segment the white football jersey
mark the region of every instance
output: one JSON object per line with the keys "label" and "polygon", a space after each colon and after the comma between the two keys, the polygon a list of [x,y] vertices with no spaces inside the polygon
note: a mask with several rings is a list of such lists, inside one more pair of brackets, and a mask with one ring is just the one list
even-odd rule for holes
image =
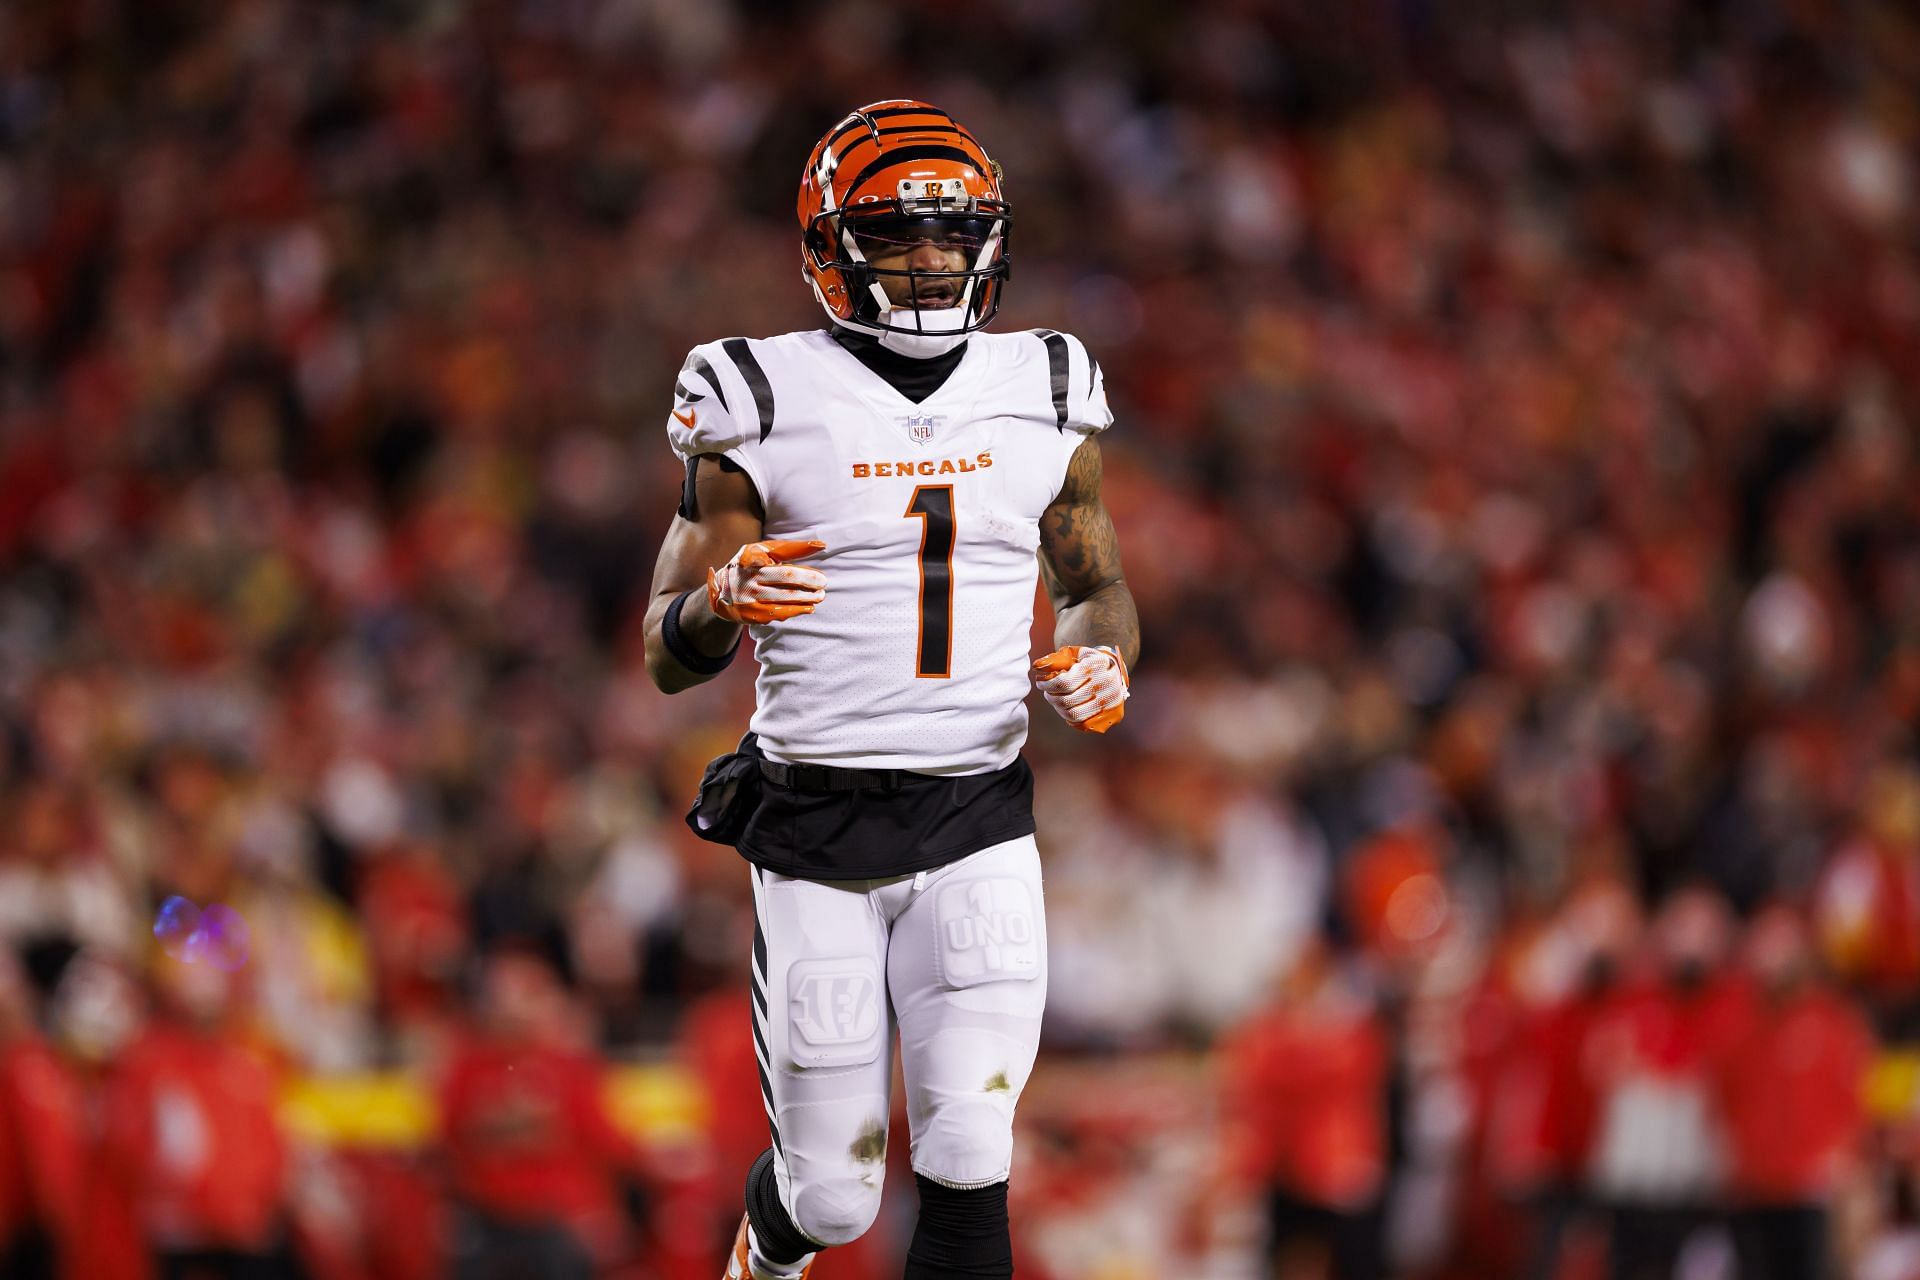
{"label": "white football jersey", "polygon": [[945,384],[919,404],[902,395],[821,329],[756,340],[734,338],[695,347],[679,377],[667,432],[678,455],[721,454],[745,469],[764,503],[766,537],[824,540],[826,550],[804,561],[826,574],[825,600],[809,615],[751,628],[759,667],[752,727],[769,757],[781,762],[970,775],[1010,765],[1024,741],[1040,515],[1059,493],[1074,448],[1112,423],[1100,371],[1077,339],[1048,331],[973,335]]}

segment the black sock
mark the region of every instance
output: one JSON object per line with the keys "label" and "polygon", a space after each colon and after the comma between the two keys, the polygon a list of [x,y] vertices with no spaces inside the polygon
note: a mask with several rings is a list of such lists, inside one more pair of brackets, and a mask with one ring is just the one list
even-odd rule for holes
{"label": "black sock", "polygon": [[745,1183],[745,1206],[761,1254],[769,1262],[792,1263],[821,1248],[802,1234],[779,1201],[773,1151],[770,1147],[758,1157],[750,1170]]}
{"label": "black sock", "polygon": [[1007,1202],[1007,1183],[1001,1182],[977,1189],[955,1190],[916,1174],[920,1205],[917,1224],[908,1252],[903,1280],[1011,1280],[1013,1269]]}

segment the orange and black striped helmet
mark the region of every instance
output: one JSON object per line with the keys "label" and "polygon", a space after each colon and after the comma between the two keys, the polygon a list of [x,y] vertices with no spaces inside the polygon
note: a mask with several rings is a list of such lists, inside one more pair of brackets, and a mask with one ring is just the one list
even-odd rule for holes
{"label": "orange and black striped helmet", "polygon": [[[1001,191],[1000,170],[969,131],[941,109],[912,99],[880,101],[855,110],[829,129],[810,154],[799,189],[798,214],[803,234],[803,274],[834,322],[871,334],[969,333],[988,324],[999,308],[1001,284],[1008,272],[1007,237],[1011,211]],[[969,266],[961,271],[876,270],[869,256],[886,248],[927,242],[965,249]],[[890,301],[881,280],[887,276],[905,277],[913,304],[903,307]],[[918,299],[938,297],[942,316],[937,325]]]}

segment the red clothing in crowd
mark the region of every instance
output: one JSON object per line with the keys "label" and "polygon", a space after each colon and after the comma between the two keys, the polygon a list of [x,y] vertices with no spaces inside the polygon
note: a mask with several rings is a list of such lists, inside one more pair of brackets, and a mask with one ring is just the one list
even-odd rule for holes
{"label": "red clothing in crowd", "polygon": [[1843,844],[1832,856],[1815,891],[1814,918],[1827,958],[1843,976],[1857,981],[1884,998],[1911,999],[1920,988],[1920,857],[1908,848],[1864,837]]}
{"label": "red clothing in crowd", "polygon": [[705,996],[687,1011],[680,1034],[683,1057],[688,1068],[700,1082],[707,1097],[707,1130],[722,1179],[728,1185],[742,1181],[753,1162],[769,1144],[770,1130],[762,1100],[752,1038],[752,1008],[744,991]]}
{"label": "red clothing in crowd", "polygon": [[283,1227],[288,1153],[278,1123],[278,1081],[259,1056],[230,1038],[157,1023],[140,1037],[106,1082],[104,1158],[127,1163],[144,1234],[159,1247],[218,1247],[257,1251],[271,1247]]}
{"label": "red clothing in crowd", "polygon": [[357,899],[372,949],[378,994],[383,1008],[396,1020],[438,1011],[448,1003],[449,992],[468,943],[464,899],[444,865],[419,850],[407,849],[369,864]]}
{"label": "red clothing in crowd", "polygon": [[1872,1036],[1861,1015],[1845,1000],[1829,990],[1809,988],[1776,1002],[1759,1001],[1749,1022],[1734,1042],[1720,1078],[1719,1094],[1732,1150],[1730,1191],[1738,1202],[1768,1206],[1826,1203],[1850,1157],[1858,1150],[1867,1122],[1862,1089],[1873,1046]]}
{"label": "red clothing in crowd", "polygon": [[1562,1103],[1573,1117],[1591,1116],[1583,1157],[1590,1183],[1606,1197],[1634,1202],[1683,1204],[1712,1193],[1716,1186],[1720,1131],[1714,1088],[1748,1022],[1751,992],[1743,979],[1717,976],[1692,989],[1658,978],[1628,983],[1604,999],[1579,1037],[1579,1073],[1575,1095]]}
{"label": "red clothing in crowd", "polygon": [[1385,1100],[1389,1050],[1386,1037],[1369,1005],[1335,998],[1282,1006],[1257,1016],[1231,1036],[1223,1050],[1226,1119],[1232,1171],[1238,1178],[1280,1188],[1302,1201],[1346,1211],[1369,1205],[1381,1190],[1386,1164]]}
{"label": "red clothing in crowd", "polygon": [[257,1055],[230,1039],[156,1023],[94,1080],[96,1103],[83,1192],[83,1223],[74,1275],[91,1280],[142,1280],[151,1275],[153,1249],[206,1247],[260,1250],[272,1246],[284,1221],[287,1156],[277,1117],[277,1081]]}
{"label": "red clothing in crowd", "polygon": [[443,1198],[434,1173],[417,1153],[347,1149],[333,1151],[328,1158],[343,1190],[346,1209],[343,1221],[354,1229],[319,1249],[309,1244],[304,1261],[315,1280],[444,1280],[449,1237]]}
{"label": "red clothing in crowd", "polygon": [[1591,1028],[1608,1006],[1610,991],[1596,990],[1577,994],[1542,1012],[1531,1028],[1528,1050],[1537,1066],[1539,1086],[1537,1110],[1518,1125],[1512,1140],[1532,1155],[1519,1151],[1510,1152],[1516,1170],[1527,1169],[1542,1175],[1540,1181],[1572,1186],[1583,1179],[1596,1125],[1596,1094],[1585,1074],[1583,1055]]}
{"label": "red clothing in crowd", "polygon": [[140,1218],[140,1206],[146,1171],[144,1125],[139,1120],[151,1112],[133,1080],[120,1080],[126,1064],[118,1061],[89,1083],[93,1099],[83,1181],[82,1206],[85,1228],[76,1241],[71,1276],[94,1280],[146,1280],[154,1273]]}
{"label": "red clothing in crowd", "polygon": [[613,1176],[618,1169],[638,1167],[638,1153],[614,1127],[603,1100],[603,1067],[591,1057],[555,1047],[473,1038],[456,1055],[443,1079],[440,1098],[443,1131],[455,1191],[467,1202],[493,1216],[506,1220],[560,1222],[591,1240],[604,1240],[619,1220]]}
{"label": "red clothing in crowd", "polygon": [[1721,975],[1692,990],[1658,979],[1629,983],[1615,990],[1595,1015],[1586,1031],[1582,1061],[1590,1077],[1603,1087],[1625,1076],[1639,1073],[1694,1078],[1723,1062],[1747,1024],[1752,991],[1742,978]]}
{"label": "red clothing in crowd", "polygon": [[1558,1176],[1560,1169],[1550,1166],[1544,1136],[1547,1090],[1543,1027],[1547,1011],[1530,1008],[1501,971],[1490,973],[1459,1011],[1461,1078],[1467,1089],[1474,1120],[1468,1132],[1457,1205],[1457,1255],[1475,1275],[1518,1275],[1528,1240],[1523,1204]]}
{"label": "red clothing in crowd", "polygon": [[0,1047],[0,1254],[29,1229],[40,1229],[66,1254],[82,1219],[80,1209],[84,1153],[79,1093],[65,1063],[38,1037],[24,1037]]}

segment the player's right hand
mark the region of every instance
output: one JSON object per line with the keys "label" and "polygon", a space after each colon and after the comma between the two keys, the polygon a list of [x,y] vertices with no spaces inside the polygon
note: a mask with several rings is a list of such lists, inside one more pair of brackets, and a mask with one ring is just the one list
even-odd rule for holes
{"label": "player's right hand", "polygon": [[824,598],[826,579],[820,570],[788,562],[825,550],[824,541],[773,539],[744,544],[722,568],[708,570],[708,601],[711,612],[727,621],[765,624],[784,620],[811,612]]}

